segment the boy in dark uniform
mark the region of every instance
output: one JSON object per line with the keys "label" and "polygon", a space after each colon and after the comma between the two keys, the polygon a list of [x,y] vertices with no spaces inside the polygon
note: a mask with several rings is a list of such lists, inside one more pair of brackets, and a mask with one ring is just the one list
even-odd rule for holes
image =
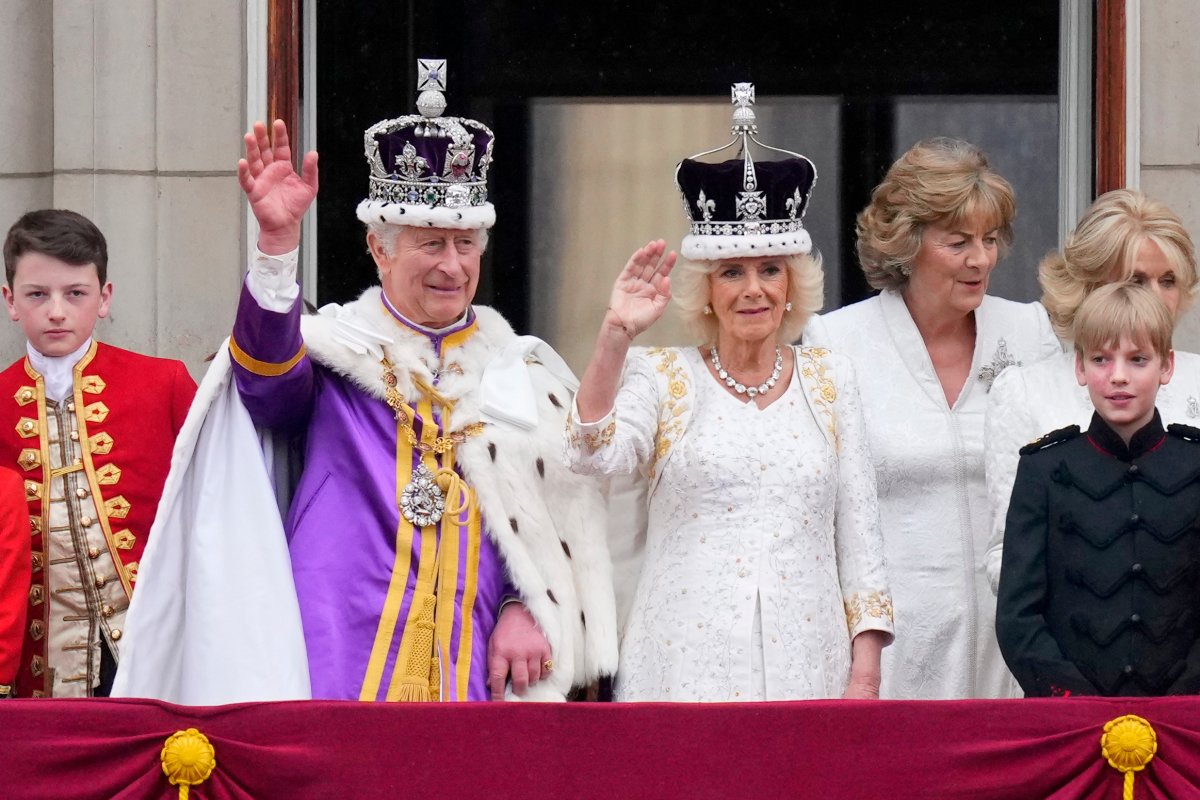
{"label": "boy in dark uniform", "polygon": [[1007,518],[996,622],[1001,652],[1027,696],[1099,695],[1142,696],[1200,693],[1200,459],[1200,429],[1174,424],[1165,432],[1155,405],[1158,388],[1171,380],[1174,364],[1171,315],[1151,290],[1131,284],[1114,284],[1094,291],[1077,312],[1074,329],[1077,379],[1087,388],[1095,411],[1086,433],[1073,426],[1056,431],[1023,449]]}

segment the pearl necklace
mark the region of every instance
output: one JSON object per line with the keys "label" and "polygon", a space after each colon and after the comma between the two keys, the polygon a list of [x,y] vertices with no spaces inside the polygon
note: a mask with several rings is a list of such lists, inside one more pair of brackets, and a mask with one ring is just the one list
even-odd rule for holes
{"label": "pearl necklace", "polygon": [[710,349],[710,355],[713,366],[719,377],[724,383],[738,394],[746,394],[752,399],[761,394],[767,393],[775,386],[783,370],[783,360],[781,348],[777,345],[774,366],[770,377],[764,382],[756,386],[747,386],[739,382],[722,367],[717,348],[714,344]]}

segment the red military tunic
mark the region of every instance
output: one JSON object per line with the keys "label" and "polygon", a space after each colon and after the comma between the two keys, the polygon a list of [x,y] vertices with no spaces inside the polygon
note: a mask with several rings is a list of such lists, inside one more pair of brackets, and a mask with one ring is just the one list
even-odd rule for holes
{"label": "red military tunic", "polygon": [[24,637],[24,628],[30,572],[30,546],[26,516],[23,482],[13,470],[0,467],[0,696],[11,691],[18,668]]}
{"label": "red military tunic", "polygon": [[122,623],[168,470],[175,440],[197,387],[181,362],[151,357],[94,342],[74,368],[74,394],[60,406],[46,398],[43,379],[25,358],[0,373],[0,404],[6,404],[8,420],[0,419],[0,466],[13,466],[24,479],[32,550],[32,579],[28,595],[26,634],[16,685],[19,696],[88,695],[98,677],[100,640],[117,657]]}

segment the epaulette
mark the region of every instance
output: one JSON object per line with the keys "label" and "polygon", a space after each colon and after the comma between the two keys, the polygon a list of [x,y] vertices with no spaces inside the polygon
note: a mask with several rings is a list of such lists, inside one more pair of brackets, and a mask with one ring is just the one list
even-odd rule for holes
{"label": "epaulette", "polygon": [[[1068,441],[1077,437],[1082,433],[1079,425],[1072,425],[1050,432],[1020,449],[1020,455],[1027,455],[1057,444]],[[1199,436],[1200,431],[1196,431]]]}
{"label": "epaulette", "polygon": [[1200,442],[1200,428],[1180,423],[1173,423],[1168,426],[1168,432],[1172,435],[1187,441]]}

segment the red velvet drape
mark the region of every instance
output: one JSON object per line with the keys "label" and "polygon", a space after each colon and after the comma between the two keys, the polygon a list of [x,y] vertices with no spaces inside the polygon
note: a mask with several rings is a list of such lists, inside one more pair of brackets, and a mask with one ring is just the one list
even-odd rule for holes
{"label": "red velvet drape", "polygon": [[1105,722],[1128,713],[1144,717],[1158,733],[1158,755],[1136,778],[1135,798],[1200,799],[1200,699],[1071,699],[933,702],[824,702],[715,705],[621,704],[408,706],[300,701],[193,709],[135,700],[37,700],[0,702],[0,798],[175,798],[179,792],[163,776],[158,757],[167,736],[192,726],[208,736],[216,749],[217,768],[207,782],[191,790],[192,799],[436,797],[555,798],[787,798],[1032,800],[1036,798],[1120,800],[1123,778],[1100,757],[1100,737]]}

